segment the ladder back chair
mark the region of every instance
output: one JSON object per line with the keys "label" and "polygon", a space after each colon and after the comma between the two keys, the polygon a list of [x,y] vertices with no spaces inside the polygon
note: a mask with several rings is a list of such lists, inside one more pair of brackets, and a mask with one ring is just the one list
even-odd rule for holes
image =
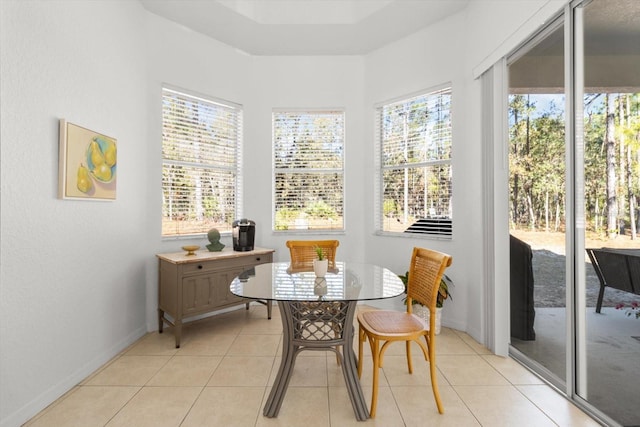
{"label": "ladder back chair", "polygon": [[[336,268],[335,260],[337,249],[339,245],[339,240],[290,240],[285,243],[290,251],[291,265],[290,270],[294,272],[303,271],[313,271],[313,262],[317,257],[316,248],[320,248],[324,256],[328,261],[328,271],[330,272]],[[311,309],[318,309],[333,313],[340,311],[340,304],[332,302],[326,302],[322,303],[315,303],[311,304],[305,303]],[[335,348],[337,364],[341,364],[339,352],[340,345]],[[332,328],[334,333],[338,335],[342,333],[335,324]]]}
{"label": "ladder back chair", "polygon": [[[417,247],[413,249],[407,286],[406,312],[379,310],[366,311],[358,314],[359,332],[358,375],[362,376],[363,356],[363,347],[365,340],[369,341],[373,359],[373,390],[370,411],[371,418],[375,417],[377,406],[379,371],[383,366],[383,358],[385,352],[391,343],[398,341],[405,341],[408,372],[413,373],[410,347],[412,341],[417,343],[422,350],[425,358],[429,363],[432,388],[439,414],[445,412],[440,398],[437,382],[435,336],[436,303],[441,280],[445,270],[452,262],[452,257],[446,254],[431,250]],[[421,319],[412,314],[412,304],[413,300],[429,308],[430,314],[429,326],[427,330]]]}
{"label": "ladder back chair", "polygon": [[295,271],[313,270],[313,260],[317,258],[316,252],[316,248],[320,248],[328,262],[328,266],[329,270],[335,269],[335,260],[337,249],[339,242],[338,240],[288,240],[285,245],[289,248],[291,260],[291,269]]}

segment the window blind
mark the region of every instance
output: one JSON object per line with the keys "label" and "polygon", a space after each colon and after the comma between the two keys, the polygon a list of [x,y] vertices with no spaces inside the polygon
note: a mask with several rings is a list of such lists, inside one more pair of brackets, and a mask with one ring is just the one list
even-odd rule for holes
{"label": "window blind", "polygon": [[378,152],[376,159],[378,172],[376,202],[377,209],[376,222],[378,231],[426,234],[450,238],[452,229],[452,185],[451,151],[452,145],[451,120],[451,88],[447,88],[415,96],[383,105],[376,109],[376,129]]}
{"label": "window blind", "polygon": [[274,219],[273,230],[340,230],[344,228],[343,212],[344,182],[344,111],[279,111],[273,113],[273,121]]}
{"label": "window blind", "polygon": [[162,95],[162,154],[163,158],[162,179],[163,204],[162,209],[162,236],[175,236],[205,233],[214,227],[222,232],[231,231],[233,219],[241,216],[238,203],[241,186],[241,148],[242,112],[239,106],[225,103],[164,88]]}

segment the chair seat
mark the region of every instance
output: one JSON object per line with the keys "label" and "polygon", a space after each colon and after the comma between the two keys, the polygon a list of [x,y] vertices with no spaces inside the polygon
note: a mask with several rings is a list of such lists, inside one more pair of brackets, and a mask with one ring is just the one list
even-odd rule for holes
{"label": "chair seat", "polygon": [[372,310],[358,314],[358,319],[362,326],[377,335],[401,335],[412,334],[424,330],[424,324],[417,316],[404,312],[384,310]]}

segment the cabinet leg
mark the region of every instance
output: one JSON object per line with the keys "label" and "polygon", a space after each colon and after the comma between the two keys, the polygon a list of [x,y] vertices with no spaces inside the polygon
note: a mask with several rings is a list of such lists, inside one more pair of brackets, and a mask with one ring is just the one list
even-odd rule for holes
{"label": "cabinet leg", "polygon": [[163,328],[164,320],[163,322],[164,311],[160,309],[158,309],[158,315],[159,329],[159,333],[161,333],[163,332]]}
{"label": "cabinet leg", "polygon": [[180,348],[181,337],[182,329],[182,321],[176,319],[175,324],[175,334],[176,348]]}

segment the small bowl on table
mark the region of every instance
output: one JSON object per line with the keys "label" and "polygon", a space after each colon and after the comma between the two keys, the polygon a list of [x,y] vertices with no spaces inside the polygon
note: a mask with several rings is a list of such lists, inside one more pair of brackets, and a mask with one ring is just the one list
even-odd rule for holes
{"label": "small bowl on table", "polygon": [[182,247],[183,250],[187,251],[186,257],[187,256],[191,256],[196,255],[195,252],[197,250],[201,247],[197,245],[188,245],[186,246],[182,246]]}

